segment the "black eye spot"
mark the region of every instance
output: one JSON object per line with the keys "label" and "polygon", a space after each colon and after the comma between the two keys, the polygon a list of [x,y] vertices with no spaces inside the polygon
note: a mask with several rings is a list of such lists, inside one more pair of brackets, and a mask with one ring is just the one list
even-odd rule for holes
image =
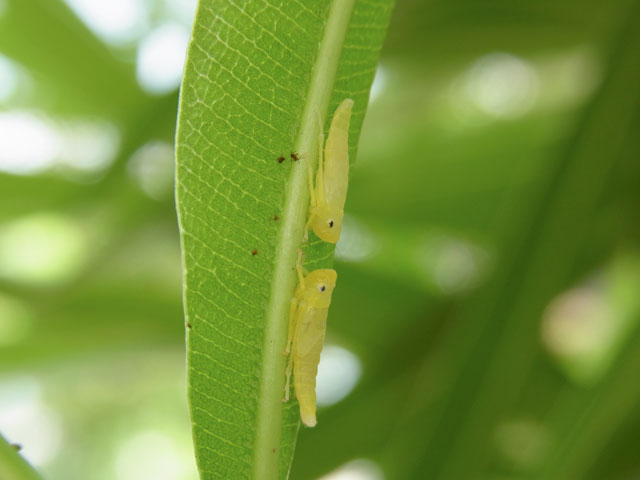
{"label": "black eye spot", "polygon": [[329,226],[331,229],[334,225],[334,221],[333,220],[329,220]]}
{"label": "black eye spot", "polygon": [[326,290],[326,286],[321,284],[321,285],[318,286],[318,289],[320,292],[324,292]]}

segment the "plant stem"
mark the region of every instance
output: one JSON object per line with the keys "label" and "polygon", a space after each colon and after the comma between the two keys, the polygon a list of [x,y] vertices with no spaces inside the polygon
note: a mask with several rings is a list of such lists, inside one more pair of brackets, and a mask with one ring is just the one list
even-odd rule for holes
{"label": "plant stem", "polygon": [[307,181],[308,167],[304,162],[311,162],[312,169],[317,161],[319,127],[324,124],[344,41],[350,20],[355,0],[334,0],[330,8],[323,38],[320,44],[317,58],[314,67],[295,150],[301,155],[302,159],[292,171],[288,186],[282,218],[283,222],[278,242],[272,292],[267,313],[256,431],[255,455],[253,465],[253,479],[278,479],[278,454],[280,450],[281,424],[283,404],[285,358],[282,354],[285,348],[288,324],[289,307],[295,285],[295,268],[297,250],[300,245],[309,202],[309,194]]}

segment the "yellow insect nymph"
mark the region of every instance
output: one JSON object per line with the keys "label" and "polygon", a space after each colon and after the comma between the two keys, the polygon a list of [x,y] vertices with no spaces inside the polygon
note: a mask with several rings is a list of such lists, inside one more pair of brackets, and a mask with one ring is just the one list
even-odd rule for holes
{"label": "yellow insect nymph", "polygon": [[310,225],[316,235],[324,241],[336,244],[340,236],[347,190],[349,169],[348,140],[350,119],[354,101],[346,98],[337,108],[332,119],[324,151],[324,160],[322,155],[323,136],[320,132],[319,147],[319,163],[316,178],[315,188],[313,184],[311,170],[309,176],[309,184],[311,199],[309,218],[305,232],[305,238]]}
{"label": "yellow insect nymph", "polygon": [[293,371],[295,392],[299,403],[301,419],[306,426],[312,427],[316,425],[316,395],[315,391],[317,371],[326,330],[326,319],[337,277],[336,271],[331,269],[318,269],[303,277],[302,268],[298,263],[297,268],[300,281],[291,302],[288,343],[285,353],[290,355],[286,373],[285,402],[289,400],[290,378]]}

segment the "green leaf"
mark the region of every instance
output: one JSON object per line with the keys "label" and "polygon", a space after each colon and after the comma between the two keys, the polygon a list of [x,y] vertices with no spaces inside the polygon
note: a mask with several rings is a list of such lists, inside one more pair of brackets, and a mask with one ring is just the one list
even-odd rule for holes
{"label": "green leaf", "polygon": [[[185,306],[188,328],[189,397],[197,462],[203,478],[287,478],[300,421],[296,402],[283,403],[285,348],[290,300],[295,286],[294,268],[308,208],[307,161],[313,166],[317,160],[319,121],[325,126],[337,105],[346,97],[355,100],[350,136],[350,155],[354,157],[379,52],[392,8],[392,0],[315,2],[256,2],[239,7],[233,2],[206,0],[199,3],[183,81],[177,135],[177,195],[185,277]],[[333,247],[311,236],[306,265],[309,269],[332,265]],[[299,153],[302,161],[289,161],[290,153]],[[282,155],[286,162],[276,160]]]}
{"label": "green leaf", "polygon": [[121,61],[83,25],[62,0],[34,0],[27,2],[16,0],[3,1],[3,13],[0,17],[0,42],[3,54],[15,59],[22,67],[27,69],[37,88],[35,92],[38,107],[56,111],[61,114],[101,116],[124,124],[128,121],[127,113],[144,108],[153,100],[141,91],[135,80],[135,71],[131,62]]}
{"label": "green leaf", "polygon": [[[411,419],[411,428],[426,439],[412,454],[417,459],[411,475],[404,472],[402,478],[421,478],[425,475],[449,480],[472,477],[489,468],[495,443],[487,441],[488,432],[493,432],[505,415],[517,415],[522,407],[518,402],[534,390],[527,383],[546,370],[539,341],[540,317],[550,301],[603,259],[605,252],[598,252],[597,258],[587,255],[593,221],[605,198],[605,193],[615,190],[618,170],[633,164],[638,146],[635,130],[640,106],[640,96],[636,87],[640,79],[640,63],[636,53],[640,40],[635,24],[640,16],[640,3],[636,3],[629,11],[628,23],[614,47],[603,84],[586,111],[565,154],[549,172],[548,180],[536,193],[530,209],[522,209],[519,199],[514,201],[504,226],[503,237],[497,250],[501,253],[500,262],[492,279],[466,307],[457,320],[458,324],[443,340],[442,352],[432,362],[441,364],[455,372],[456,381],[446,385],[446,391],[422,420]],[[582,458],[579,448],[561,460],[575,467]],[[417,382],[433,384],[447,381],[433,379],[429,370]],[[405,442],[396,442],[390,455],[406,453]],[[549,450],[553,452],[564,439],[555,437]],[[581,474],[572,475],[564,472],[557,478],[583,478]],[[426,398],[417,396],[408,401],[427,403]],[[631,354],[628,369],[638,360]],[[583,401],[589,403],[593,398],[583,394]],[[546,474],[538,478],[556,478]],[[624,395],[637,394],[634,390]]]}
{"label": "green leaf", "polygon": [[0,435],[0,478],[4,479],[19,480],[39,480],[41,477],[19,454],[15,446],[11,445]]}

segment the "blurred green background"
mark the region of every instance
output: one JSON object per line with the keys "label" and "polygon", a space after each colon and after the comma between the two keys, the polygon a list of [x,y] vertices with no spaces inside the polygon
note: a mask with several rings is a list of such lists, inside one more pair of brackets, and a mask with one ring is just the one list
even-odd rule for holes
{"label": "blurred green background", "polygon": [[[640,164],[640,7],[633,1],[398,0],[378,70],[351,180],[343,233],[335,259],[339,275],[318,382],[319,426],[301,431],[292,472],[293,479],[371,480],[390,479],[640,479],[640,232],[638,227]],[[196,478],[187,413],[179,246],[173,199],[173,143],[179,79],[196,0],[0,0],[0,430],[48,479],[189,480]]]}

